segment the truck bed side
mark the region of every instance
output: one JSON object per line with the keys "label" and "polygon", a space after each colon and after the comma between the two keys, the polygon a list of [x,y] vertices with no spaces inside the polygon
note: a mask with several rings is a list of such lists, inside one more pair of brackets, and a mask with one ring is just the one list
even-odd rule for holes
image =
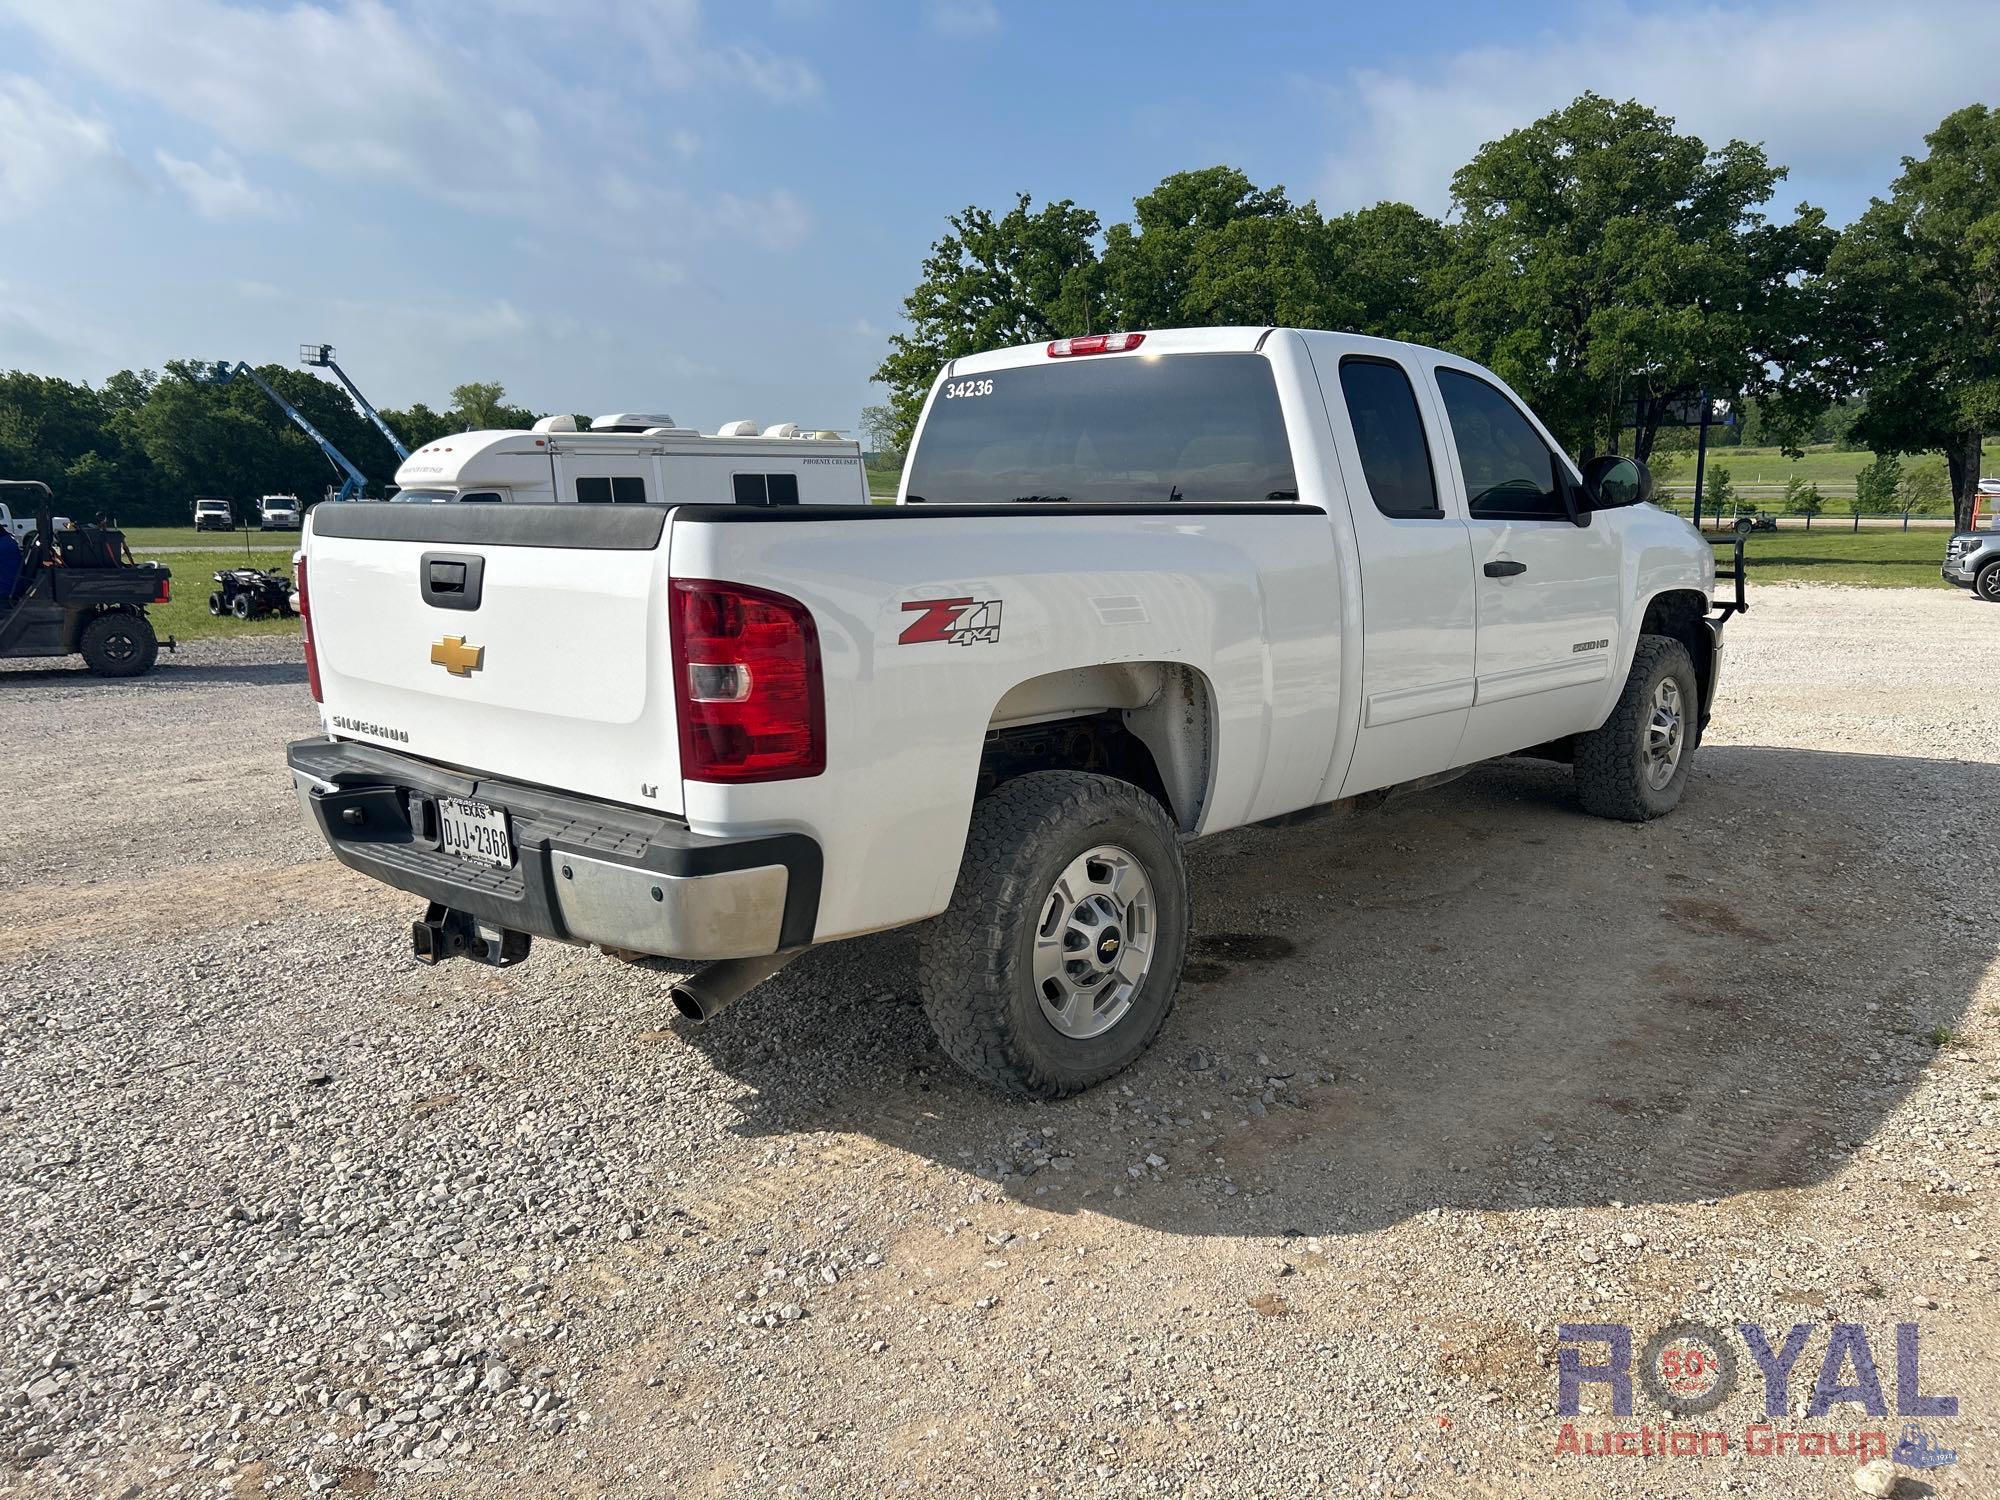
{"label": "truck bed side", "polygon": [[[816,836],[827,856],[818,935],[827,938],[883,928],[934,914],[947,905],[969,822],[985,735],[1003,698],[1026,682],[1104,663],[1177,663],[1196,674],[1206,698],[1209,780],[1196,807],[1175,809],[1192,830],[1211,832],[1310,805],[1326,776],[1339,712],[1341,613],[1328,517],[1315,506],[1262,504],[1227,507],[896,507],[854,512],[679,509],[671,527],[671,571],[676,577],[750,580],[806,603],[819,629],[826,697],[828,764],[821,777],[744,786],[685,783],[685,814],[695,832],[800,829]],[[995,607],[963,617],[998,628],[958,644],[930,626],[951,602]]]}

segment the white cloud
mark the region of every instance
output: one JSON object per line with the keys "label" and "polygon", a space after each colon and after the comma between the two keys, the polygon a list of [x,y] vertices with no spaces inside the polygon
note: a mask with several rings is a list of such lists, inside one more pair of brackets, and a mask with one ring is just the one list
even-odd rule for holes
{"label": "white cloud", "polygon": [[711,66],[722,75],[738,79],[774,103],[794,103],[818,97],[821,89],[820,80],[812,68],[799,59],[775,55],[756,47],[735,45],[720,50],[713,55]]}
{"label": "white cloud", "polygon": [[78,113],[56,99],[39,82],[20,76],[0,76],[0,219],[30,213],[50,199],[73,189],[80,180],[107,173],[129,175],[129,169],[118,154],[110,127],[103,120]]}
{"label": "white cloud", "polygon": [[928,0],[925,9],[926,21],[931,30],[942,36],[956,40],[968,40],[989,36],[1001,30],[1002,19],[992,0]]}
{"label": "white cloud", "polygon": [[814,227],[813,216],[804,203],[788,190],[777,189],[750,197],[729,193],[718,194],[708,210],[709,221],[718,232],[747,239],[766,250],[783,251],[795,248],[806,240]]}
{"label": "white cloud", "polygon": [[646,246],[645,227],[659,223],[673,223],[682,237],[691,240],[721,238],[744,240],[766,250],[787,251],[806,241],[816,224],[811,210],[790,190],[778,189],[748,195],[731,192],[693,194],[677,186],[648,181],[614,169],[598,174],[598,200],[612,212],[597,221],[596,235],[602,243],[640,255]]}
{"label": "white cloud", "polygon": [[163,149],[157,149],[154,157],[170,182],[181,191],[202,217],[212,220],[289,216],[293,208],[281,194],[263,192],[249,184],[237,162],[225,152],[212,151],[208,165],[179,157]]}
{"label": "white cloud", "polygon": [[643,258],[635,263],[635,270],[650,282],[661,287],[678,287],[689,282],[688,266],[679,261],[663,257]]}
{"label": "white cloud", "polygon": [[1322,86],[1341,136],[1320,183],[1323,206],[1336,211],[1392,197],[1438,213],[1448,206],[1450,176],[1477,148],[1592,89],[1613,99],[1635,98],[1671,115],[1714,147],[1734,137],[1764,143],[1774,161],[1815,184],[1851,184],[1857,210],[1868,192],[1883,190],[1897,154],[1920,149],[1921,136],[1950,110],[1992,94],[1991,59],[2000,42],[2000,7],[1954,0],[1927,6],[1886,6],[1854,0],[1798,0],[1758,12],[1720,6],[1653,13],[1620,8],[1594,9],[1585,20],[1505,46],[1464,50],[1405,72],[1355,69],[1342,84]]}
{"label": "white cloud", "polygon": [[62,62],[207,129],[229,151],[286,156],[327,176],[420,183],[458,202],[487,206],[556,177],[581,146],[637,151],[619,135],[632,127],[626,110],[662,90],[695,91],[740,83],[777,102],[809,99],[819,93],[819,78],[806,63],[750,43],[708,40],[697,0],[426,0],[402,9],[374,0],[267,7],[223,0],[0,0],[0,13],[34,36]]}

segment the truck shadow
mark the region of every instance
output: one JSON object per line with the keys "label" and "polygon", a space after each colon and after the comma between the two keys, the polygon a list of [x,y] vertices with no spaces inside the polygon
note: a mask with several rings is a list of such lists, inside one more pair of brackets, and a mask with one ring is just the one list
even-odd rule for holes
{"label": "truck shadow", "polygon": [[1433,1209],[1669,1203],[1803,1187],[1825,1178],[1882,1125],[1994,975],[1991,925],[1967,901],[1991,859],[1936,835],[1990,765],[1754,746],[1709,746],[1678,814],[1642,827],[1602,823],[1575,810],[1565,767],[1510,760],[1360,821],[1226,835],[1190,849],[1198,934],[1175,1012],[1152,1050],[1126,1074],[1077,1098],[1047,1105],[1002,1100],[969,1083],[936,1048],[914,996],[914,935],[895,934],[817,949],[709,1028],[687,1028],[687,1039],[740,1084],[738,1133],[854,1132],[984,1178],[1005,1195],[1056,1211],[1089,1210],[1183,1234],[1328,1234],[1372,1228]]}

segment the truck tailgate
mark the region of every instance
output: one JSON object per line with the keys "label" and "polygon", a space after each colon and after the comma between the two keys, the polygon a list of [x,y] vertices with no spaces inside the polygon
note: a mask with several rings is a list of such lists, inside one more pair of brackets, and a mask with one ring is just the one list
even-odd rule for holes
{"label": "truck tailgate", "polygon": [[666,592],[665,511],[652,507],[392,505],[362,503],[315,508],[306,547],[311,617],[328,729],[338,737],[389,745],[444,764],[667,812],[682,805],[666,611],[654,605]]}

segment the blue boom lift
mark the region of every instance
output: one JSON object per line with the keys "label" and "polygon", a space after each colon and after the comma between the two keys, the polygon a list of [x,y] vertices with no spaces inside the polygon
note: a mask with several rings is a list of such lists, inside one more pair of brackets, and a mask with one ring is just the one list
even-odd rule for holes
{"label": "blue boom lift", "polygon": [[[295,407],[244,361],[233,364],[222,360],[194,378],[206,384],[224,385],[240,375],[249,379],[310,438],[343,478],[334,501],[342,502],[361,498],[367,482],[360,470]],[[332,369],[357,404],[390,444],[400,460],[409,458],[409,450],[334,361],[330,344],[300,345],[302,363]]]}
{"label": "blue boom lift", "polygon": [[362,411],[390,444],[400,460],[408,460],[410,452],[394,431],[333,359],[334,346],[323,344],[301,344],[300,359],[306,366],[330,368]]}

